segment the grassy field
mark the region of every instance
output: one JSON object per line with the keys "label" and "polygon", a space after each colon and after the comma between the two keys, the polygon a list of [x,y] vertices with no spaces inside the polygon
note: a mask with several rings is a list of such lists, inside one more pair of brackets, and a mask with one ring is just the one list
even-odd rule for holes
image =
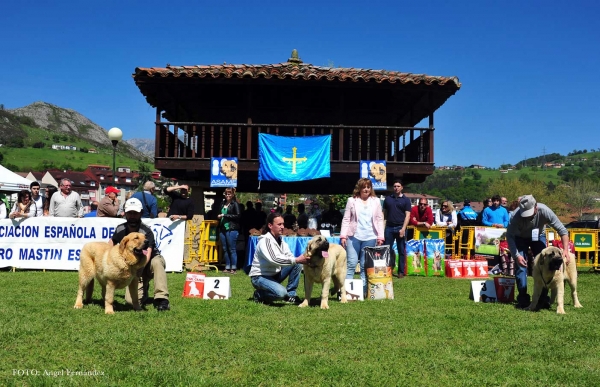
{"label": "grassy field", "polygon": [[[2,355],[0,359],[0,385],[39,386],[49,385],[190,386],[284,385],[289,386],[336,385],[342,386],[425,385],[519,385],[536,386],[559,385],[595,385],[600,378],[600,331],[597,326],[600,309],[594,300],[600,289],[600,277],[591,273],[580,273],[579,297],[584,309],[573,309],[570,296],[566,296],[566,315],[556,315],[555,308],[534,313],[517,310],[511,305],[474,303],[468,299],[470,281],[439,278],[407,278],[394,281],[395,300],[357,302],[343,305],[332,299],[328,312],[315,307],[300,309],[292,305],[267,306],[251,302],[252,288],[248,277],[241,273],[232,277],[232,298],[226,302],[181,298],[185,274],[168,274],[172,308],[170,312],[159,313],[151,309],[137,313],[123,304],[123,290],[117,292],[117,314],[107,317],[98,302],[81,310],[73,309],[77,283],[77,272],[2,271],[0,275],[0,303]],[[68,374],[76,371],[92,373],[87,375]],[[99,288],[93,298],[99,300]]]}

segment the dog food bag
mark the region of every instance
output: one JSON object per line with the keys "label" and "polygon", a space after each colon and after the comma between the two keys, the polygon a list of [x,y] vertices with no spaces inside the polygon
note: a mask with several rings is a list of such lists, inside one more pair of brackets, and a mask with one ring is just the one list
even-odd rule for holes
{"label": "dog food bag", "polygon": [[406,274],[412,276],[425,276],[424,243],[425,240],[408,240],[406,243],[406,257],[407,261],[405,266]]}
{"label": "dog food bag", "polygon": [[367,280],[367,297],[372,300],[389,299],[394,299],[392,276],[390,246],[384,245],[385,246],[365,247],[365,268]]}
{"label": "dog food bag", "polygon": [[182,297],[203,298],[204,293],[205,273],[198,273],[190,272],[186,274],[186,278],[184,287]]}
{"label": "dog food bag", "polygon": [[445,258],[444,260],[445,252],[445,240],[441,239],[429,239],[424,241],[425,245],[426,267],[426,275],[429,277],[444,277],[445,273]]}
{"label": "dog food bag", "polygon": [[447,277],[452,278],[463,278],[463,260],[457,259],[459,260],[447,260],[446,263],[446,271]]}
{"label": "dog food bag", "polygon": [[488,264],[487,260],[475,260],[476,267],[476,271],[475,276],[478,278],[487,278],[489,277],[488,268]]}
{"label": "dog food bag", "polygon": [[476,261],[472,260],[463,260],[463,276],[466,278],[475,278],[476,276]]}

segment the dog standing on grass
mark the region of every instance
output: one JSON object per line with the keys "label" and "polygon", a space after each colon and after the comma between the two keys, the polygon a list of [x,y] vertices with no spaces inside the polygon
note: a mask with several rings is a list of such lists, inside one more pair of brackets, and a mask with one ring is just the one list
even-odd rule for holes
{"label": "dog standing on grass", "polygon": [[314,282],[323,284],[321,296],[321,309],[329,309],[328,303],[329,291],[331,279],[333,279],[334,285],[332,293],[341,292],[341,303],[347,303],[345,287],[345,281],[347,269],[347,262],[346,251],[342,246],[335,244],[330,244],[323,235],[318,235],[313,237],[307,246],[306,252],[304,255],[310,259],[308,263],[303,265],[305,290],[305,299],[298,307],[305,307],[309,306],[313,286]]}
{"label": "dog standing on grass", "polygon": [[94,279],[98,280],[102,288],[102,296],[105,306],[105,314],[114,314],[113,304],[115,289],[121,289],[128,286],[132,297],[132,303],[135,310],[141,310],[138,298],[138,282],[137,271],[145,266],[147,260],[143,250],[148,248],[148,241],[144,234],[135,232],[129,234],[117,245],[111,247],[107,242],[89,242],[84,245],[80,253],[79,285],[74,309],[79,309],[83,308],[83,294],[85,288],[86,294],[86,303],[91,302],[94,286]]}
{"label": "dog standing on grass", "polygon": [[548,247],[535,257],[532,273],[534,280],[534,288],[531,305],[525,310],[535,311],[543,289],[546,288],[550,291],[550,305],[556,300],[558,304],[557,309],[557,314],[565,314],[564,307],[564,281],[568,282],[571,289],[573,304],[575,308],[582,308],[577,295],[577,278],[576,259],[572,253],[570,257],[570,264],[563,263],[562,250],[556,247]]}

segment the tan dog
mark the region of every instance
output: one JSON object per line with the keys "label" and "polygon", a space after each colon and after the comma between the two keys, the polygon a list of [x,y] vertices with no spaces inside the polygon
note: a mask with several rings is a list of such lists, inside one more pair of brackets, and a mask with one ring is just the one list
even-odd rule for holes
{"label": "tan dog", "polygon": [[143,268],[146,262],[146,257],[143,252],[148,246],[148,241],[142,233],[130,233],[117,245],[112,247],[106,242],[91,242],[84,245],[80,253],[79,287],[74,308],[79,309],[83,307],[83,293],[86,288],[86,303],[91,302],[95,278],[102,285],[102,297],[105,303],[105,314],[114,314],[113,303],[115,289],[121,289],[129,286],[133,306],[135,310],[141,310],[138,298],[138,285],[137,270]]}
{"label": "tan dog", "polygon": [[415,251],[413,257],[413,268],[418,269],[422,268],[421,267],[421,259],[420,261],[421,254],[419,251]]}
{"label": "tan dog", "polygon": [[436,271],[441,271],[441,255],[440,251],[436,250],[434,251],[434,255],[433,270]]}
{"label": "tan dog", "polygon": [[550,291],[550,303],[553,304],[556,300],[558,304],[557,309],[557,314],[565,314],[564,307],[564,282],[567,281],[571,289],[574,308],[581,308],[582,306],[579,302],[577,294],[577,279],[576,260],[572,253],[569,264],[563,263],[562,250],[556,247],[548,247],[535,257],[532,273],[534,280],[534,289],[531,303],[527,310],[535,311],[543,289],[546,288]]}
{"label": "tan dog", "polygon": [[303,265],[304,269],[305,299],[298,307],[308,307],[314,282],[323,284],[321,296],[321,309],[329,309],[328,301],[330,282],[333,277],[334,287],[331,294],[341,291],[341,303],[347,303],[345,287],[345,281],[347,269],[347,262],[346,251],[342,246],[335,244],[330,244],[325,237],[321,235],[317,235],[312,238],[308,244],[305,256],[311,259],[309,263]]}
{"label": "tan dog", "polygon": [[237,163],[233,160],[226,160],[222,161],[221,169],[221,173],[223,173],[228,179],[233,180],[237,180],[238,172],[238,167]]}
{"label": "tan dog", "polygon": [[386,166],[382,163],[372,163],[370,166],[370,176],[372,176],[376,181],[381,182],[386,182]]}

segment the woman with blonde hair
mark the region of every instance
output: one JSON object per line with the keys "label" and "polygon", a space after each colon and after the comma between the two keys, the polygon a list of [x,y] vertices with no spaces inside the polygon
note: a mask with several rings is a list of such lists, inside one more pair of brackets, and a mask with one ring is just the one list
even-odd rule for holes
{"label": "woman with blonde hair", "polygon": [[354,189],[352,196],[348,199],[342,222],[340,235],[341,245],[347,250],[347,279],[353,279],[357,263],[360,262],[360,277],[363,283],[363,294],[366,290],[366,279],[364,267],[365,259],[365,255],[364,248],[383,244],[384,237],[383,214],[381,204],[374,191],[371,180],[367,178],[360,178]]}
{"label": "woman with blonde hair", "polygon": [[225,273],[236,274],[237,266],[237,253],[236,249],[240,226],[240,210],[235,193],[235,188],[227,187],[224,193],[225,198],[222,203],[220,212],[218,218],[220,222],[219,227],[221,243],[222,243],[225,257]]}

